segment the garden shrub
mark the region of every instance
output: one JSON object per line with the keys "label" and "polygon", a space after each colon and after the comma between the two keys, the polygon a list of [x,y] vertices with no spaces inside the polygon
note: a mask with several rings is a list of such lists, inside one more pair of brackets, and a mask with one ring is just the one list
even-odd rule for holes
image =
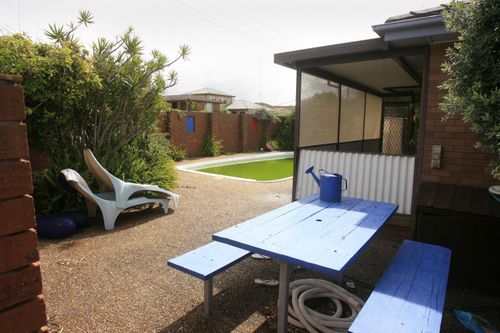
{"label": "garden shrub", "polygon": [[468,2],[452,1],[450,10],[445,13],[445,21],[447,29],[458,32],[458,40],[452,47],[447,50],[447,60],[442,69],[449,77],[441,87],[448,91],[441,106],[447,116],[462,115],[465,122],[470,124],[473,131],[478,134],[480,141],[477,146],[482,147],[495,154],[495,159],[491,162],[494,168],[491,175],[500,180],[500,55],[500,2],[496,0],[472,0]]}
{"label": "garden shrub", "polygon": [[268,142],[274,150],[278,150],[291,151],[294,149],[294,133],[295,111],[285,116],[281,117],[281,124],[278,130],[273,138]]}
{"label": "garden shrub", "polygon": [[273,151],[274,150],[281,150],[278,140],[274,139],[269,140],[266,144],[266,145],[271,147]]}
{"label": "garden shrub", "polygon": [[218,156],[223,154],[223,147],[221,141],[215,139],[215,136],[212,134],[210,134],[206,136],[205,137],[202,144],[202,152],[204,156]]}
{"label": "garden shrub", "polygon": [[172,144],[170,141],[166,140],[168,144],[168,149],[170,157],[175,161],[179,161],[183,160],[187,158],[187,152],[183,149]]}
{"label": "garden shrub", "polygon": [[77,25],[72,23],[65,27],[50,26],[47,35],[54,40],[54,44],[34,42],[26,35],[20,34],[0,37],[0,73],[23,75],[27,116],[28,138],[31,146],[35,146],[51,156],[51,165],[49,169],[34,173],[34,195],[37,212],[42,213],[83,208],[83,201],[80,196],[64,192],[55,179],[61,169],[72,168],[80,172],[87,181],[92,182],[83,160],[82,152],[84,148],[91,148],[98,160],[112,173],[125,180],[143,183],[152,183],[169,189],[175,185],[175,177],[170,146],[166,138],[157,133],[156,125],[161,111],[169,109],[161,97],[162,92],[177,83],[177,74],[172,70],[164,80],[162,72],[176,61],[187,56],[189,52],[188,46],[181,46],[178,57],[170,61],[158,51],[153,51],[148,61],[143,59],[142,42],[130,29],[113,43],[102,38],[95,42],[91,51],[80,45],[74,35],[75,28],[92,23],[90,13],[82,12]]}

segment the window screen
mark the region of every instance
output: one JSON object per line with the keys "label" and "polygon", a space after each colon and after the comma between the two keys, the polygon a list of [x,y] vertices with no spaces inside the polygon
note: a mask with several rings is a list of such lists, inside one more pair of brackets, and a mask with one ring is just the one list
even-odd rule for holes
{"label": "window screen", "polygon": [[378,139],[380,138],[381,122],[382,102],[382,98],[367,93],[366,98],[366,108],[365,119],[364,138],[365,140]]}
{"label": "window screen", "polygon": [[363,140],[363,132],[365,97],[365,92],[360,91],[346,86],[342,86],[341,99],[341,110],[340,133],[340,143],[344,142],[359,141]]}
{"label": "window screen", "polygon": [[311,146],[315,145],[337,143],[338,127],[339,89],[338,84],[324,79],[318,78],[308,74],[302,74],[301,86],[300,123],[301,131],[299,137],[299,146]]}

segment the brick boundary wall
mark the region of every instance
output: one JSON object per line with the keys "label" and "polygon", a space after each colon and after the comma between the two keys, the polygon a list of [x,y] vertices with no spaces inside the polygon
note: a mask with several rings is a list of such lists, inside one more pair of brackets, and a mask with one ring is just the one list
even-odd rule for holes
{"label": "brick boundary wall", "polygon": [[23,87],[19,83],[22,77],[16,76],[0,75],[0,332],[48,332],[45,305],[42,293],[42,286],[37,236],[35,229],[35,217],[32,190],[31,165],[30,164],[25,120],[24,99]]}
{"label": "brick boundary wall", "polygon": [[[183,112],[173,111],[163,117],[158,127],[163,132],[168,132],[170,140],[172,144],[183,149],[190,155],[194,156],[202,154],[202,143],[207,134],[213,134],[217,140],[221,141],[224,150],[231,152],[242,152],[259,150],[266,142],[275,135],[281,123],[263,120],[259,120],[254,117],[243,113],[237,114],[227,114],[215,112],[211,113],[206,112],[186,111]],[[194,117],[195,125],[195,131],[191,133],[186,130],[186,122],[187,116]]]}
{"label": "brick boundary wall", "polygon": [[[494,155],[474,148],[474,144],[478,141],[477,135],[470,130],[470,125],[465,123],[459,116],[443,122],[442,118],[444,114],[440,109],[439,104],[443,99],[446,92],[438,88],[447,77],[441,70],[441,64],[445,62],[445,51],[451,44],[432,45],[430,58],[429,77],[429,84],[427,96],[427,106],[422,173],[422,181],[476,187],[487,187],[495,184],[496,182],[491,175],[491,169],[488,165],[490,161],[494,159]],[[441,166],[438,170],[431,168],[431,155],[432,145],[442,145],[442,153]]]}

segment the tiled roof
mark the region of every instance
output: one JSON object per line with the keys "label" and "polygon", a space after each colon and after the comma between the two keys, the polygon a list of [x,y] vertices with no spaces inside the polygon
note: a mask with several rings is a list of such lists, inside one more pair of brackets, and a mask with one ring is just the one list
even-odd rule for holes
{"label": "tiled roof", "polygon": [[423,17],[425,17],[437,15],[441,15],[442,11],[448,9],[450,5],[444,4],[441,5],[436,7],[415,11],[410,11],[409,13],[393,16],[388,18],[385,23],[388,23],[408,20]]}
{"label": "tiled roof", "polygon": [[201,89],[184,93],[184,95],[193,95],[208,94],[224,96],[235,97],[235,96],[218,90],[210,88],[205,88]]}
{"label": "tiled roof", "polygon": [[267,109],[267,108],[249,101],[243,100],[234,100],[231,104],[225,107],[226,109],[231,110],[256,110]]}

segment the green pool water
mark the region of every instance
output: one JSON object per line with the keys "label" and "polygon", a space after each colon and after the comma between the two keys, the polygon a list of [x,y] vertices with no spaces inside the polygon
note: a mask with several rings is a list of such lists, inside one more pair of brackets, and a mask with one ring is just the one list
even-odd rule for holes
{"label": "green pool water", "polygon": [[197,169],[197,171],[234,177],[252,179],[262,181],[275,180],[293,176],[293,158],[289,158],[285,159],[282,159],[250,162],[226,165],[219,166],[200,169]]}

